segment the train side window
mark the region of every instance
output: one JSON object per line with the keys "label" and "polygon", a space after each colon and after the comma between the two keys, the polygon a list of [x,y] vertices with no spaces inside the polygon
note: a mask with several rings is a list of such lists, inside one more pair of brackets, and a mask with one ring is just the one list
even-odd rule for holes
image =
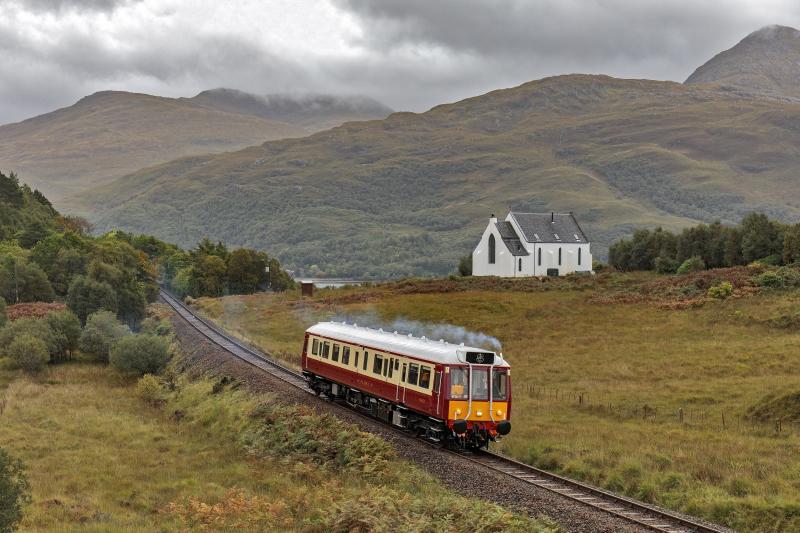
{"label": "train side window", "polygon": [[436,372],[434,376],[434,381],[433,390],[438,393],[440,392],[441,378],[441,372]]}
{"label": "train side window", "polygon": [[329,357],[330,347],[330,343],[326,341],[326,342],[323,343],[322,348],[322,357],[327,359]]}
{"label": "train side window", "polygon": [[430,380],[431,372],[430,367],[425,366],[421,366],[419,380],[419,386],[427,390],[430,385]]}
{"label": "train side window", "polygon": [[407,365],[406,363],[403,363],[402,372],[402,381],[404,382],[406,381]]}
{"label": "train side window", "polygon": [[366,371],[367,371],[368,367],[369,356],[369,352],[367,351],[364,352],[363,366],[363,370]]}
{"label": "train side window", "polygon": [[318,355],[319,346],[319,342],[318,339],[314,338],[312,342],[312,354],[314,355]]}
{"label": "train side window", "polygon": [[378,374],[380,375],[382,370],[383,358],[382,356],[378,354],[374,354],[373,371],[373,373]]}
{"label": "train side window", "polygon": [[388,377],[391,378],[393,374],[393,370],[395,365],[395,361],[393,358],[389,360]]}
{"label": "train side window", "polygon": [[344,346],[342,350],[342,364],[347,365],[349,365],[350,353],[350,347],[348,346]]}
{"label": "train side window", "polygon": [[359,367],[359,356],[361,354],[357,351],[355,351],[354,360],[354,365],[357,370]]}
{"label": "train side window", "polygon": [[409,366],[408,379],[408,383],[415,386],[418,384],[419,372],[419,365],[414,363],[410,363]]}
{"label": "train side window", "polygon": [[386,377],[387,373],[388,370],[392,360],[388,359],[384,361],[383,368],[383,376]]}
{"label": "train side window", "polygon": [[333,350],[331,360],[334,361],[338,362],[339,358],[340,347],[339,345],[334,343],[333,346]]}
{"label": "train side window", "polygon": [[397,370],[399,370],[399,366],[400,362],[399,359],[395,359],[394,369]]}

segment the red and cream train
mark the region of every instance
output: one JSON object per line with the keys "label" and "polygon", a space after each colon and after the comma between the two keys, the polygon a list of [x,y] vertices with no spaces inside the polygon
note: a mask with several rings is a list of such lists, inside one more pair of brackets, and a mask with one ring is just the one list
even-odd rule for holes
{"label": "red and cream train", "polygon": [[509,366],[500,354],[482,349],[422,338],[336,322],[323,322],[313,326],[306,331],[302,357],[302,369],[310,387],[317,392],[360,408],[387,422],[425,435],[432,440],[456,442],[462,446],[482,447],[510,432],[511,388]]}

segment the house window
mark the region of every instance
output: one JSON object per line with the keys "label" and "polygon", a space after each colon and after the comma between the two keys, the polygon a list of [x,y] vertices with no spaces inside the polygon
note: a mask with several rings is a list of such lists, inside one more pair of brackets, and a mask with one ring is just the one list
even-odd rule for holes
{"label": "house window", "polygon": [[577,260],[578,265],[581,265],[582,251],[582,250],[580,247],[578,250],[578,262]]}
{"label": "house window", "polygon": [[488,244],[489,248],[489,252],[488,259],[489,264],[495,264],[496,243],[493,233],[489,238],[489,242]]}
{"label": "house window", "polygon": [[561,266],[562,262],[562,250],[563,249],[559,248],[558,253],[558,265]]}
{"label": "house window", "polygon": [[542,250],[540,247],[538,250],[538,266],[541,266],[542,264]]}
{"label": "house window", "polygon": [[518,271],[520,271],[521,273],[522,267],[522,260],[520,257],[518,260]]}

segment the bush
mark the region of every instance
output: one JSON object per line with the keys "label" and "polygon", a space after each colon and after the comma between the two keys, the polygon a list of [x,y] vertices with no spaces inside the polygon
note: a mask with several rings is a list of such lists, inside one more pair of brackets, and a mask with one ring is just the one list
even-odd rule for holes
{"label": "bush", "polygon": [[128,335],[120,340],[110,349],[109,362],[115,367],[123,371],[136,372],[140,374],[158,374],[164,369],[169,359],[169,343],[165,338],[144,334]]}
{"label": "bush", "polygon": [[733,294],[733,286],[731,282],[727,281],[723,281],[718,284],[711,286],[708,290],[708,296],[714,298],[723,300],[727,298]]}
{"label": "bush", "polygon": [[22,510],[25,504],[30,503],[30,488],[24,472],[24,465],[18,460],[13,459],[0,447],[0,533],[13,532],[22,518]]}
{"label": "bush", "polygon": [[85,352],[93,354],[106,361],[108,360],[111,347],[122,338],[130,333],[129,328],[118,321],[114,312],[108,311],[97,311],[88,317],[86,325],[80,339],[80,347]]}
{"label": "bush", "polygon": [[658,257],[654,261],[654,267],[657,272],[663,274],[675,274],[679,267],[681,266],[678,261],[669,257],[663,255]]}
{"label": "bush", "polygon": [[68,310],[64,310],[48,314],[45,319],[50,328],[54,333],[59,346],[59,350],[58,357],[63,358],[70,354],[78,347],[81,334],[81,326],[80,321],[74,313]]}
{"label": "bush", "polygon": [[772,288],[781,288],[784,286],[782,277],[774,270],[769,270],[771,271],[766,271],[757,276],[755,281],[758,286]]}
{"label": "bush", "polygon": [[36,372],[41,371],[50,360],[50,355],[45,342],[28,334],[24,334],[15,338],[6,350],[7,355],[11,359],[15,366],[29,372]]}
{"label": "bush", "polygon": [[62,346],[65,341],[52,330],[45,319],[23,318],[7,323],[0,331],[0,350],[5,350],[7,351],[13,341],[21,336],[28,335],[36,339],[44,342],[49,356],[48,359],[58,357]]}
{"label": "bush", "polygon": [[6,303],[4,298],[0,297],[0,327],[4,326],[7,320],[7,308]]}
{"label": "bush", "polygon": [[464,277],[472,275],[472,254],[461,257],[459,261],[458,267],[458,271],[459,275]]}
{"label": "bush", "polygon": [[703,270],[705,270],[706,266],[703,260],[699,256],[694,256],[687,259],[679,266],[677,270],[677,274],[681,275]]}
{"label": "bush", "polygon": [[151,405],[156,405],[160,403],[164,400],[163,390],[160,382],[158,378],[151,374],[146,374],[138,380],[136,387],[136,392],[139,397]]}

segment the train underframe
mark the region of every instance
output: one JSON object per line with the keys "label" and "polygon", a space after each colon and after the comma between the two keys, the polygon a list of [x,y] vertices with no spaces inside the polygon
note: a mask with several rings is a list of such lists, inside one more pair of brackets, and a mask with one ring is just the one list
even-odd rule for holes
{"label": "train underframe", "polygon": [[318,395],[323,395],[333,401],[345,403],[350,407],[366,413],[377,419],[389,424],[406,430],[435,443],[463,448],[485,448],[494,437],[488,428],[473,423],[463,433],[457,433],[446,421],[417,412],[404,406],[308,372],[303,372],[311,389]]}

